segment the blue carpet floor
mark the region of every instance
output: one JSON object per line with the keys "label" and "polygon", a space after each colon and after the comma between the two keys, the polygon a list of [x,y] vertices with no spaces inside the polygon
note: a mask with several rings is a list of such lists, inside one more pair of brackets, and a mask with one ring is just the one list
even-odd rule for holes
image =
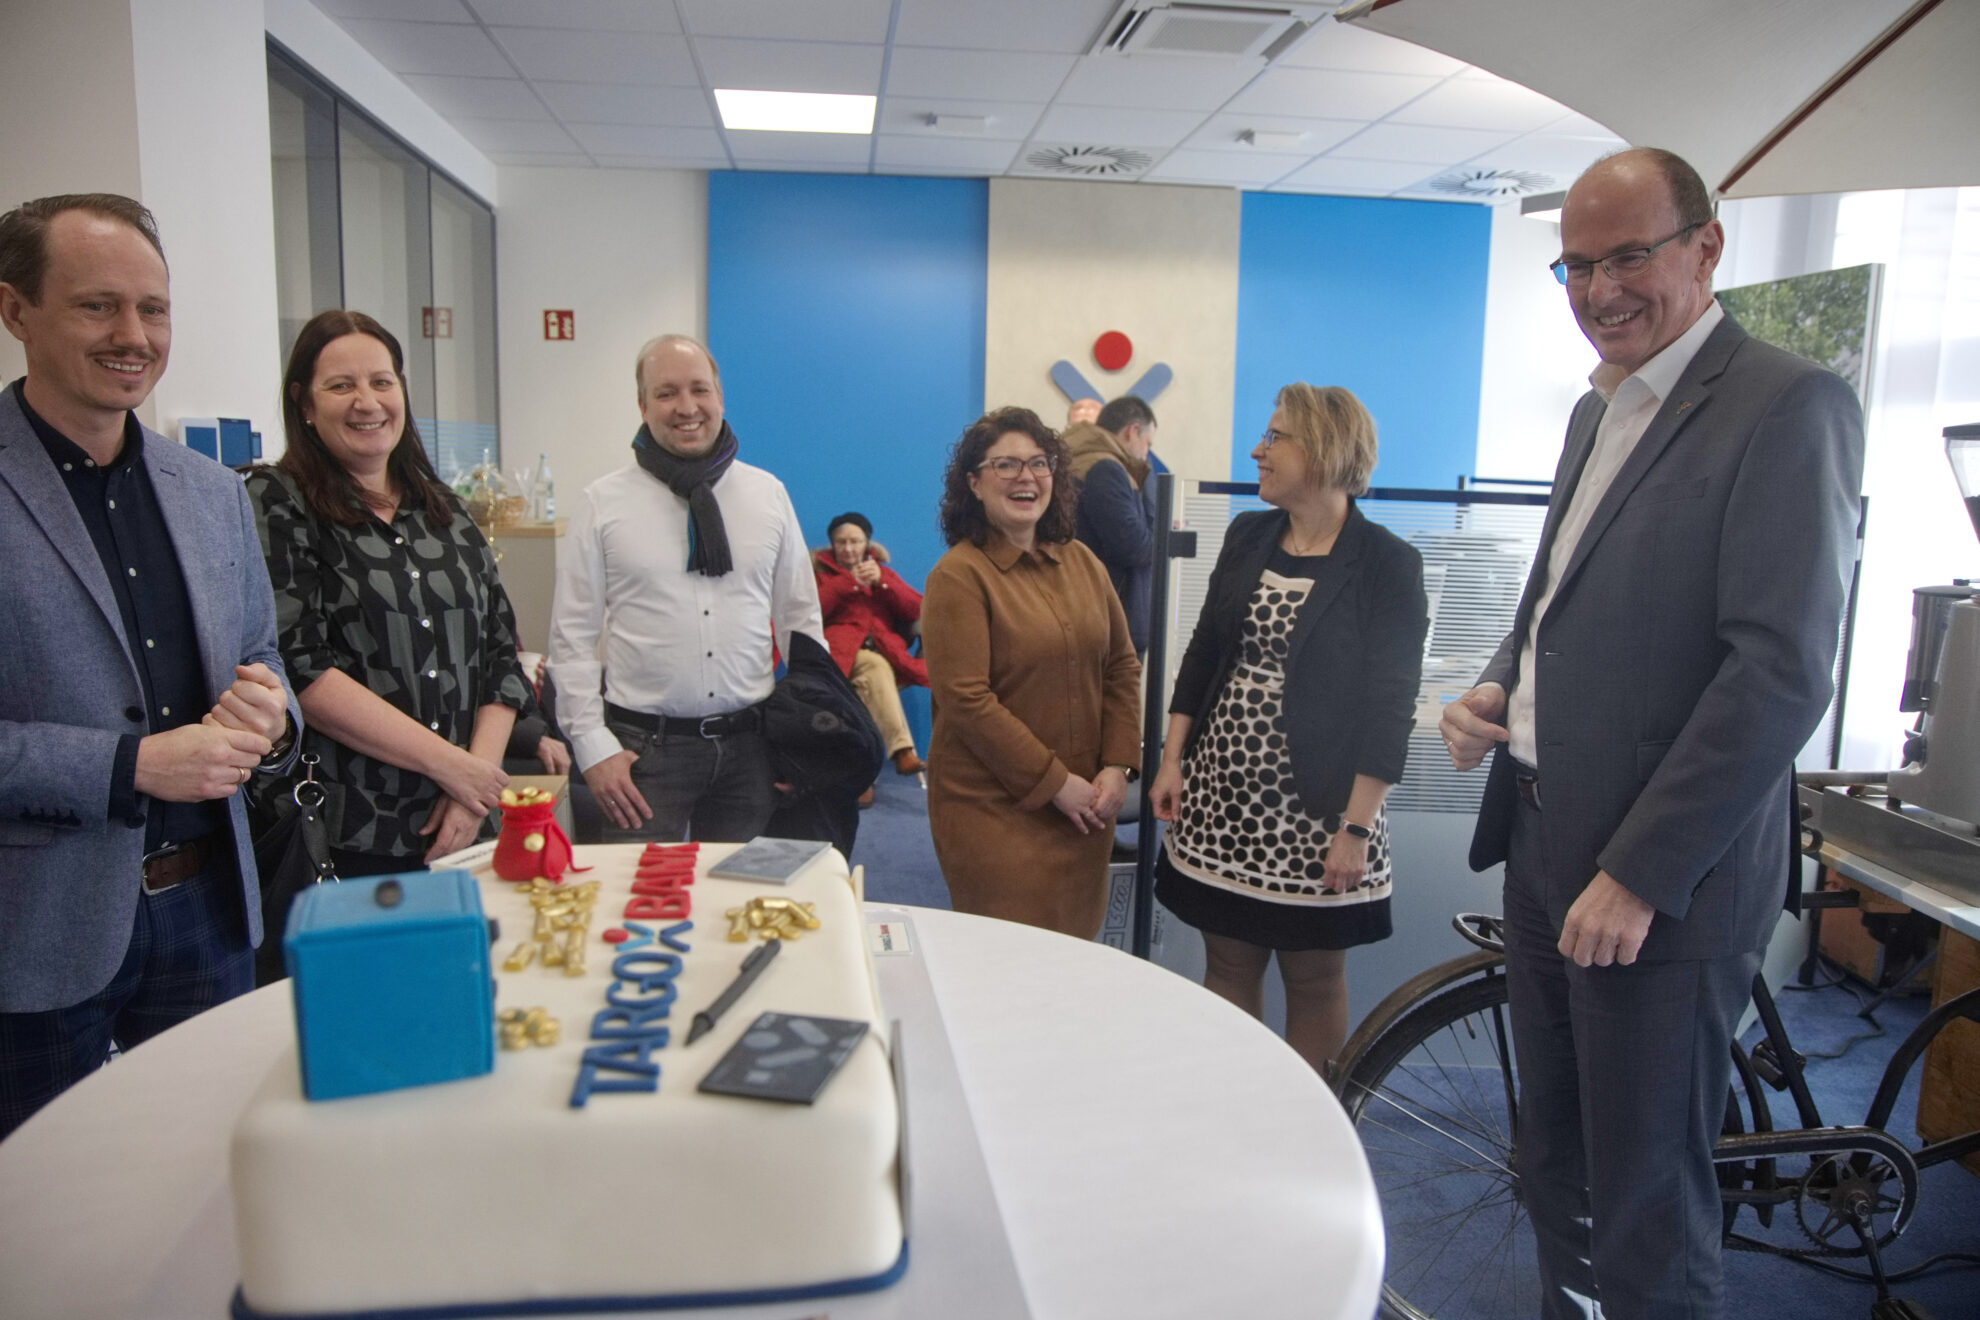
{"label": "blue carpet floor", "polygon": [[926,794],[921,775],[901,776],[888,765],[877,783],[875,805],[860,813],[860,823],[850,862],[866,867],[866,897],[871,901],[949,909],[952,905],[936,859],[927,819]]}
{"label": "blue carpet floor", "polygon": [[[1840,1058],[1809,1058],[1805,1076],[1825,1124],[1848,1125],[1862,1122],[1887,1063],[1906,1034],[1924,1017],[1930,1005],[1923,996],[1892,999],[1876,1009],[1874,1023],[1856,1016],[1868,993],[1847,983],[1810,990],[1784,989],[1777,998],[1788,1034],[1798,1050],[1811,1056],[1842,1051]],[[1762,1254],[1729,1251],[1726,1256],[1728,1311],[1731,1316],[1791,1320],[1866,1320],[1876,1293],[1870,1283],[1829,1278],[1805,1266]],[[1951,1162],[1922,1172],[1917,1214],[1905,1232],[1883,1252],[1886,1271],[1900,1271],[1946,1252],[1980,1254],[1980,1178]],[[1893,1295],[1926,1306],[1935,1320],[1980,1320],[1980,1266],[1949,1264],[1892,1287]],[[1915,1150],[1918,1070],[1916,1065],[1888,1123],[1891,1133]],[[1794,1214],[1777,1215],[1774,1229],[1759,1230],[1749,1211],[1742,1213],[1740,1231],[1779,1243],[1801,1238]],[[1768,1096],[1777,1127],[1796,1123],[1792,1101],[1784,1092]],[[1883,1033],[1845,1047],[1845,1042],[1881,1027]],[[1762,1036],[1757,1025],[1742,1041],[1749,1047]],[[1825,966],[1820,974],[1825,981],[1836,974]],[[1860,1259],[1839,1262],[1861,1269]]]}

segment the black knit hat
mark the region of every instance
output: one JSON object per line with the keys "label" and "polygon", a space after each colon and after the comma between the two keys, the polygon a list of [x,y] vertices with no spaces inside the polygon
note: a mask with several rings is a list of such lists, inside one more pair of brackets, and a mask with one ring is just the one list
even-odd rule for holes
{"label": "black knit hat", "polygon": [[862,514],[855,512],[847,512],[834,517],[828,525],[828,540],[840,525],[851,524],[860,528],[867,539],[871,540],[873,531],[871,522]]}

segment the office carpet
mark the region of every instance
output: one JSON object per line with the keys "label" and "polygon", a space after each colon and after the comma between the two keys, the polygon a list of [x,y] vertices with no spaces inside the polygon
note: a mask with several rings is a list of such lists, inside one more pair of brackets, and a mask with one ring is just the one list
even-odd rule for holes
{"label": "office carpet", "polygon": [[[1778,997],[1784,1022],[1797,1049],[1810,1056],[1805,1073],[1824,1124],[1847,1125],[1862,1121],[1889,1057],[1929,1008],[1923,997],[1896,998],[1876,1009],[1874,1023],[1856,1016],[1869,994],[1840,984],[1808,990],[1784,990]],[[852,860],[866,867],[869,899],[946,908],[950,906],[927,829],[925,791],[919,778],[895,775],[890,768],[881,774],[874,807],[863,813]],[[1726,1255],[1727,1315],[1735,1320],[1867,1320],[1876,1293],[1869,1283],[1829,1277],[1803,1265],[1763,1254],[1730,1250]],[[1980,1254],[1980,1178],[1953,1163],[1923,1172],[1918,1210],[1909,1228],[1885,1251],[1886,1269],[1897,1272],[1949,1251]],[[1934,1320],[1980,1320],[1980,1266],[1950,1264],[1893,1286],[1894,1295],[1926,1306]],[[1740,1230],[1778,1243],[1804,1241],[1792,1208],[1781,1210],[1771,1229],[1761,1230],[1748,1210],[1741,1213]],[[1893,1134],[1915,1149],[1916,1067],[1890,1121]],[[1776,1127],[1795,1123],[1792,1101],[1783,1093],[1769,1093]],[[1843,1048],[1846,1040],[1881,1029],[1882,1033]],[[1861,1269],[1861,1259],[1840,1262]],[[1744,1043],[1759,1039],[1757,1026]],[[1841,1051],[1839,1058],[1812,1057]],[[1825,981],[1836,974],[1824,967]]]}

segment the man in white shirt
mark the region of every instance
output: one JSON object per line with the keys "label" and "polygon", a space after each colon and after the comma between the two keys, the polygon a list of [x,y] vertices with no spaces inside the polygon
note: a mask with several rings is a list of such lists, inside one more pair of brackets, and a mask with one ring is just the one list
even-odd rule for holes
{"label": "man in white shirt", "polygon": [[672,840],[744,841],[762,832],[776,804],[772,767],[761,731],[760,703],[772,693],[776,641],[802,630],[823,644],[821,615],[809,557],[789,495],[775,476],[736,460],[737,440],[725,422],[719,370],[704,345],[685,335],[663,335],[642,347],[634,368],[643,423],[633,443],[634,462],[593,483],[581,494],[560,559],[549,654],[559,713],[577,764],[608,822],[605,841]]}
{"label": "man in white shirt", "polygon": [[1860,405],[1847,384],[1823,369],[1750,338],[1715,302],[1710,281],[1725,241],[1704,185],[1687,163],[1665,151],[1632,150],[1596,163],[1569,190],[1561,221],[1562,258],[1553,266],[1581,328],[1603,358],[1571,420],[1537,557],[1511,632],[1472,690],[1446,708],[1440,728],[1457,768],[1470,770],[1497,746],[1470,855],[1475,870],[1504,862],[1508,988],[1520,1081],[1517,1172],[1539,1245],[1543,1317],[1585,1317],[1596,1299],[1609,1320],[1722,1316],[1721,1212],[1712,1159],[1730,1073],[1729,1042],[1787,890],[1793,761],[1826,709],[1858,513],[1863,441]]}

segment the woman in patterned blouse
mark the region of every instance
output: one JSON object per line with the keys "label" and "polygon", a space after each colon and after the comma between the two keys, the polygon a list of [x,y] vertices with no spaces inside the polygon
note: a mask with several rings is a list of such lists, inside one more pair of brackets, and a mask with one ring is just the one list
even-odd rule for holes
{"label": "woman in patterned blouse", "polygon": [[508,778],[499,765],[517,713],[532,706],[531,690],[518,662],[514,618],[487,542],[431,467],[407,410],[402,348],[391,333],[364,313],[330,309],[312,319],[298,335],[284,378],[285,453],[276,466],[256,468],[246,479],[276,600],[279,644],[308,726],[305,750],[321,757],[319,773],[342,803],[330,809],[333,855],[341,876],[410,869],[471,843]]}

